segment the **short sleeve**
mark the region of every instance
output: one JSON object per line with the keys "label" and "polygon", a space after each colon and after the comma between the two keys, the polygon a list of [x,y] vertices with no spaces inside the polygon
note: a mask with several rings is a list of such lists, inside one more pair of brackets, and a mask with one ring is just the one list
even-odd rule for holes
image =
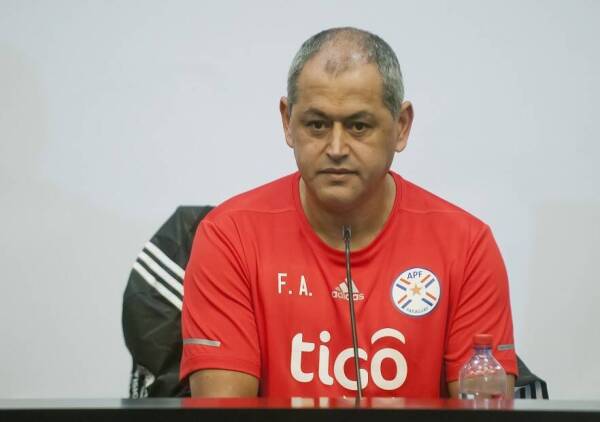
{"label": "short sleeve", "polygon": [[251,289],[247,268],[239,238],[234,223],[226,217],[222,217],[218,224],[204,219],[199,226],[193,244],[191,256],[185,272],[182,317],[182,328],[183,350],[179,378],[183,379],[199,369],[224,369],[244,372],[259,378],[260,372],[260,357],[255,319],[253,310]]}
{"label": "short sleeve", "polygon": [[466,257],[462,280],[452,280],[457,283],[457,288],[453,295],[447,334],[445,357],[446,378],[448,382],[457,380],[460,369],[472,355],[473,334],[486,333],[493,335],[493,354],[508,373],[518,375],[513,335],[513,329],[507,272],[498,247],[488,226],[483,225],[474,237]]}

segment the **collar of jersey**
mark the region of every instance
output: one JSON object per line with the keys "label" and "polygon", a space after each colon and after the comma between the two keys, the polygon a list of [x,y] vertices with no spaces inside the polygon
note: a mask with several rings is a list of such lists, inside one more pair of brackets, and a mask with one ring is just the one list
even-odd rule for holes
{"label": "collar of jersey", "polygon": [[[403,180],[400,175],[390,170],[389,172],[392,176],[396,185],[396,195],[392,209],[383,228],[377,236],[370,244],[365,247],[355,251],[351,251],[352,265],[358,265],[362,262],[371,260],[377,252],[385,237],[389,235],[391,231],[391,227],[397,219],[401,201],[404,195],[404,185]],[[296,172],[291,179],[295,207],[298,214],[302,230],[310,243],[321,251],[329,256],[335,263],[344,265],[345,259],[344,252],[334,249],[323,241],[315,232],[308,220],[301,205],[299,189],[300,173]]]}

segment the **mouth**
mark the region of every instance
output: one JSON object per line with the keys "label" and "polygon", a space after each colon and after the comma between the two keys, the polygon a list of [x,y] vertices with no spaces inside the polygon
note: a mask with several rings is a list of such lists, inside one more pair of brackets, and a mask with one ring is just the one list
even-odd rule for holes
{"label": "mouth", "polygon": [[317,173],[323,174],[334,175],[345,175],[356,174],[356,172],[348,169],[342,168],[327,168],[325,169],[321,170]]}

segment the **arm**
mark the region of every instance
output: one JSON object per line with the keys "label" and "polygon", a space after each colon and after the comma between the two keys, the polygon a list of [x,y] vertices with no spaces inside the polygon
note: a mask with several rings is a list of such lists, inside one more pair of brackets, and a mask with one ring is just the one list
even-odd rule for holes
{"label": "arm", "polygon": [[[459,398],[459,381],[453,381],[448,383],[448,390],[450,398]],[[515,376],[511,374],[507,374],[507,398],[512,398],[515,384]]]}
{"label": "arm", "polygon": [[256,396],[258,391],[258,378],[261,372],[259,343],[252,300],[251,288],[244,257],[238,248],[241,242],[236,239],[234,227],[227,227],[228,220],[219,225],[205,219],[201,223],[195,238],[191,257],[185,272],[182,317],[182,332],[183,348],[180,375],[181,380],[188,376],[193,397]]}
{"label": "arm", "polygon": [[201,397],[256,397],[258,393],[258,388],[259,382],[257,378],[251,375],[241,372],[227,370],[213,369],[207,369],[194,372],[190,377],[190,384],[192,396],[196,398]]}
{"label": "arm", "polygon": [[493,354],[509,375],[510,392],[509,397],[513,395],[515,377],[518,373],[514,344],[507,273],[500,253],[491,232],[487,226],[482,226],[470,242],[470,246],[467,252],[464,275],[458,274],[455,295],[451,298],[453,311],[449,320],[445,356],[446,380],[454,380],[448,383],[448,391],[451,397],[458,397],[458,377],[460,369],[471,356],[473,335],[477,333],[487,333],[493,335]]}

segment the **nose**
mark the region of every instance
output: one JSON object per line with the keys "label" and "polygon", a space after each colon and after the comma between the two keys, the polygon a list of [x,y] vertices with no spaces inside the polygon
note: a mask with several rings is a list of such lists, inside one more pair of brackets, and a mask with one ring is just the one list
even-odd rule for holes
{"label": "nose", "polygon": [[348,154],[348,147],[346,138],[346,134],[343,125],[339,122],[335,122],[330,133],[329,141],[327,147],[327,156],[334,161],[339,161],[345,158]]}

